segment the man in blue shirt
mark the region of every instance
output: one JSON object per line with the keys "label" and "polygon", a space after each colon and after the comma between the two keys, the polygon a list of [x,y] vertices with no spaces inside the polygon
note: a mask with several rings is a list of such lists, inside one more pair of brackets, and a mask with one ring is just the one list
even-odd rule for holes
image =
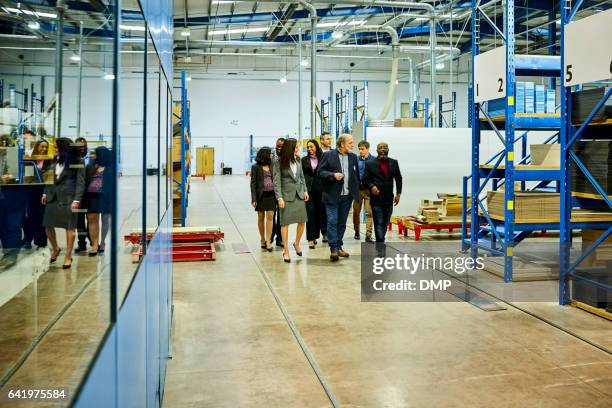
{"label": "man in blue shirt", "polygon": [[[362,182],[359,189],[359,199],[353,202],[353,222],[355,234],[354,237],[356,240],[360,240],[361,209],[365,206],[366,216],[366,242],[373,242],[372,236],[373,226],[372,212],[370,202],[370,193],[368,188]],[[374,156],[370,155],[369,150],[370,146],[369,142],[363,140],[358,143],[359,154],[358,159],[358,167],[360,178],[362,181],[365,172],[366,162],[374,159]]]}

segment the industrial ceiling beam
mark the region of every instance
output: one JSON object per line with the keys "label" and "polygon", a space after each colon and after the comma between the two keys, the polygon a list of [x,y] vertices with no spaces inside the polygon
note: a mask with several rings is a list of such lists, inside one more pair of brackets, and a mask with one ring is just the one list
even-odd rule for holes
{"label": "industrial ceiling beam", "polygon": [[298,7],[298,3],[292,3],[288,5],[288,6],[283,15],[267,37],[267,41],[274,41],[281,32],[286,25],[289,19],[291,18]]}

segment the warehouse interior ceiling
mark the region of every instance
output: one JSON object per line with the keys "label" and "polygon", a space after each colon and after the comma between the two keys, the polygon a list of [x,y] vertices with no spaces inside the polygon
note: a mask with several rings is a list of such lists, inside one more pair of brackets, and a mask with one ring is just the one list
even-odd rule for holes
{"label": "warehouse interior ceiling", "polygon": [[[436,71],[445,74],[467,72],[467,66],[446,63],[471,52],[471,1],[458,0],[444,1],[416,1],[421,6],[399,7],[402,2],[352,1],[348,0],[300,2],[207,0],[203,1],[177,0],[174,4],[174,57],[176,69],[186,69],[192,74],[241,69],[279,71],[293,69],[298,63],[300,31],[303,39],[302,66],[308,70],[312,23],[308,7],[316,7],[316,43],[318,70],[388,71],[392,54],[389,35],[381,29],[360,31],[359,27],[385,26],[396,29],[402,49],[401,57],[410,57],[423,73],[429,72],[430,12],[423,8],[428,3],[435,14]],[[20,2],[0,1],[0,49],[7,64],[48,65],[53,59],[56,5],[63,3],[55,0],[27,0]],[[83,1],[69,0],[65,3],[64,46],[68,52],[77,52],[79,41],[79,29],[82,21],[84,34],[84,65],[99,66],[111,55],[112,33],[110,19],[113,2],[106,0]],[[559,25],[557,14],[549,11],[558,8],[551,0],[515,0],[516,53],[558,54]],[[144,25],[137,0],[122,1],[122,53],[142,49]],[[480,0],[480,6],[500,29],[504,26],[504,2]],[[480,25],[482,50],[502,45],[504,39],[484,20]],[[585,1],[579,15],[585,16],[610,7],[612,1]],[[345,33],[350,29],[357,29],[352,34]],[[123,62],[129,64],[127,55]]]}

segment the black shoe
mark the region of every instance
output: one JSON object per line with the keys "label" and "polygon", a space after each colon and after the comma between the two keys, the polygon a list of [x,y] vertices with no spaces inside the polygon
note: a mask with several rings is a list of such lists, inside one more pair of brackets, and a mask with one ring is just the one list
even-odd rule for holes
{"label": "black shoe", "polygon": [[85,246],[78,246],[75,250],[74,252],[77,253],[79,253],[87,251],[87,247]]}
{"label": "black shoe", "polygon": [[281,241],[277,241],[276,244],[277,247],[284,247],[284,243]]}
{"label": "black shoe", "polygon": [[323,234],[322,243],[328,243],[327,235],[325,234]]}
{"label": "black shoe", "polygon": [[302,252],[300,251],[299,253],[297,250],[295,243],[293,245],[295,251],[297,255],[301,257],[302,256]]}
{"label": "black shoe", "polygon": [[360,240],[360,236],[359,232],[356,232],[354,236],[355,241],[356,240]]}

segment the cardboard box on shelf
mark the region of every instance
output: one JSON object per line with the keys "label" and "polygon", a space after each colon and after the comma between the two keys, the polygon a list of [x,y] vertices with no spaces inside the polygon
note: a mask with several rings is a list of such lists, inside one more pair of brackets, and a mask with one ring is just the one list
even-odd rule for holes
{"label": "cardboard box on shelf", "polygon": [[555,143],[555,144],[530,144],[531,156],[531,165],[545,166],[556,167],[560,167],[560,145]]}
{"label": "cardboard box on shelf", "polygon": [[[560,219],[560,197],[559,193],[525,192],[516,192],[513,207],[515,222],[520,222],[526,220],[552,220],[554,222]],[[505,206],[504,191],[489,191],[487,194],[487,208],[491,217],[498,219],[504,219],[505,215]]]}
{"label": "cardboard box on shelf", "polygon": [[395,119],[394,123],[394,127],[425,127],[423,118],[398,118],[400,119]]}
{"label": "cardboard box on shelf", "polygon": [[[612,262],[612,235],[609,235],[589,256],[588,255],[580,266],[603,266],[608,262]],[[604,230],[583,229],[582,232],[582,251],[584,251],[588,248],[598,239],[599,239],[604,232]]]}

